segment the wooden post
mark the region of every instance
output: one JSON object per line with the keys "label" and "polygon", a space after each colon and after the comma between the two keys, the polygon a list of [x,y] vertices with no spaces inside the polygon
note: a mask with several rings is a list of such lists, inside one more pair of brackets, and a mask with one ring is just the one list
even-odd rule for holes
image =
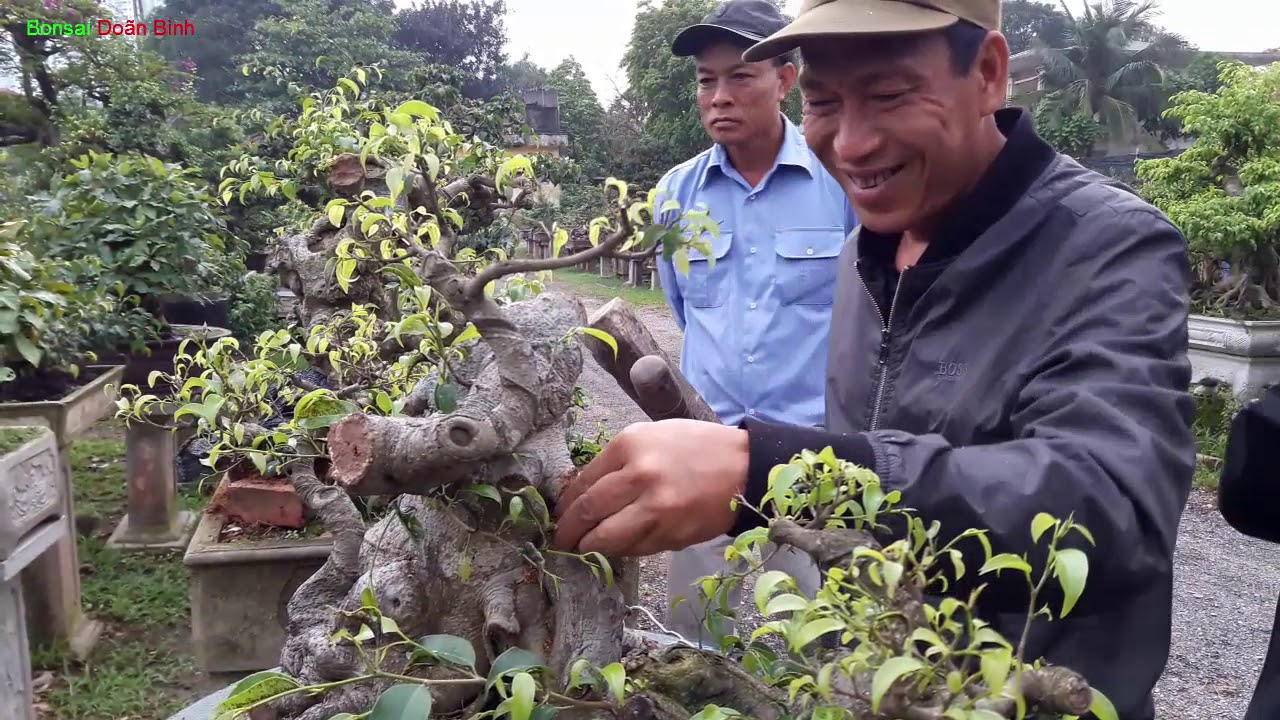
{"label": "wooden post", "polygon": [[125,550],[153,550],[184,549],[189,541],[190,533],[196,519],[192,512],[178,510],[175,472],[176,444],[175,429],[171,427],[173,407],[168,402],[154,406],[146,421],[129,423],[126,429],[126,461],[128,477],[127,511],[107,543],[108,547]]}

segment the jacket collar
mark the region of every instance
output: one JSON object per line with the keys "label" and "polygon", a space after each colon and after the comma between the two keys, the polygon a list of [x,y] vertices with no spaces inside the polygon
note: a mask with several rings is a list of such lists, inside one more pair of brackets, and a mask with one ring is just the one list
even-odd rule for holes
{"label": "jacket collar", "polygon": [[[1036,133],[1029,114],[1021,108],[1003,108],[995,113],[996,124],[1006,139],[1005,145],[975,186],[944,212],[938,226],[941,230],[938,236],[931,239],[920,261],[921,265],[952,258],[962,252],[1014,207],[1057,156],[1057,152]],[[882,235],[863,228],[859,230],[858,256],[893,265],[899,237]]]}
{"label": "jacket collar", "polygon": [[[802,168],[811,177],[815,177],[814,158],[800,130],[785,114],[779,113],[783,124],[784,133],[783,140],[773,167],[766,175],[766,180],[782,165]],[[711,178],[713,170],[723,176],[732,167],[726,149],[718,143],[711,148],[708,161],[699,179],[699,189],[704,188]]]}

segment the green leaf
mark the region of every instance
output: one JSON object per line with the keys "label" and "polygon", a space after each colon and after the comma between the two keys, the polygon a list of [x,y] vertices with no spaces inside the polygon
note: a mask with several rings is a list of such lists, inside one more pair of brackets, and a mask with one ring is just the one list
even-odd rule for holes
{"label": "green leaf", "polygon": [[500,493],[494,486],[480,483],[469,486],[469,490],[480,497],[490,499],[500,506],[502,502]]}
{"label": "green leaf", "polygon": [[1054,551],[1054,573],[1059,581],[1065,595],[1061,616],[1065,617],[1074,607],[1084,589],[1088,573],[1088,559],[1083,551],[1068,548]]}
{"label": "green leaf", "polygon": [[361,597],[362,607],[373,608],[377,609],[377,600],[372,586],[367,586],[362,590]]}
{"label": "green leaf", "polygon": [[486,687],[490,688],[505,675],[511,672],[531,670],[544,667],[542,659],[527,650],[517,647],[511,647],[496,658],[491,667],[488,677]]}
{"label": "green leaf", "polygon": [[512,720],[529,720],[533,709],[535,695],[537,687],[534,678],[526,672],[520,672],[513,678],[509,709]]}
{"label": "green leaf", "polygon": [[434,392],[434,400],[437,411],[444,413],[453,413],[457,406],[458,392],[458,388],[453,382],[444,382],[437,385]]}
{"label": "green leaf", "polygon": [[578,327],[575,331],[597,339],[604,343],[612,349],[616,361],[619,350],[616,340],[608,333],[598,329],[589,327]]}
{"label": "green leaf", "polygon": [[475,325],[469,323],[462,332],[457,335],[450,343],[450,347],[456,347],[473,339],[479,338],[480,334]]}
{"label": "green leaf", "polygon": [[755,602],[759,611],[764,613],[768,600],[776,587],[782,582],[795,583],[788,574],[782,571],[773,570],[764,573],[757,580],[755,584],[754,595]]}
{"label": "green leaf", "polygon": [[40,349],[35,346],[26,336],[19,334],[13,336],[13,342],[18,351],[27,362],[33,366],[38,366],[43,353]]}
{"label": "green leaf", "polygon": [[340,202],[335,202],[330,204],[327,210],[327,216],[331,224],[337,227],[341,227],[345,215],[346,209],[345,205]]}
{"label": "green leaf", "polygon": [[626,673],[625,669],[620,662],[614,662],[609,665],[600,669],[600,673],[613,696],[620,705],[624,702],[625,691]]}
{"label": "green leaf", "polygon": [[235,685],[229,697],[218,706],[215,712],[220,717],[222,713],[246,709],[269,698],[302,687],[295,679],[278,671],[262,671],[245,678]]}
{"label": "green leaf", "polygon": [[1090,706],[1090,712],[1099,720],[1118,720],[1118,715],[1111,701],[1102,693],[1094,688],[1092,702]]}
{"label": "green leaf", "polygon": [[796,594],[788,593],[775,596],[771,599],[762,613],[766,617],[785,612],[794,612],[806,609],[809,605],[809,600]]}
{"label": "green leaf", "polygon": [[432,119],[438,118],[438,114],[435,108],[420,100],[410,100],[400,105],[394,112],[398,114],[405,114],[417,117]]}
{"label": "green leaf", "polygon": [[402,684],[391,687],[381,694],[366,720],[429,720],[432,704],[432,697],[430,691],[426,686],[410,684]]}
{"label": "green leaf", "polygon": [[460,637],[449,635],[431,635],[422,638],[417,642],[421,649],[414,651],[413,659],[432,657],[456,665],[462,666],[475,670],[476,656],[474,648],[470,642]]}
{"label": "green leaf", "polygon": [[1004,553],[992,557],[985,563],[979,571],[980,574],[985,574],[989,572],[996,572],[1006,569],[1014,569],[1019,570],[1029,575],[1032,571],[1030,565],[1023,559],[1019,556],[1008,553]]}
{"label": "green leaf", "polygon": [[1042,534],[1051,527],[1057,523],[1057,520],[1050,515],[1042,512],[1035,516],[1032,522],[1031,527],[1032,537],[1034,542],[1038,542]]}
{"label": "green leaf", "polygon": [[874,675],[872,681],[872,712],[878,712],[880,704],[886,694],[898,679],[910,673],[920,670],[924,665],[919,659],[904,656],[891,658],[884,662]]}
{"label": "green leaf", "polygon": [[789,638],[793,650],[800,651],[825,634],[843,629],[846,625],[838,619],[826,617],[807,622],[799,631]]}
{"label": "green leaf", "polygon": [[399,197],[403,193],[405,182],[405,172],[402,167],[397,165],[390,168],[386,173],[385,180],[390,191],[390,195],[393,200]]}
{"label": "green leaf", "polygon": [[394,409],[394,404],[390,397],[386,392],[380,390],[375,392],[375,402],[378,408],[385,414],[390,415]]}
{"label": "green leaf", "polygon": [[1002,693],[1009,676],[1013,661],[1012,651],[1006,648],[994,648],[982,652],[980,660],[980,668],[983,680],[990,693],[997,696]]}

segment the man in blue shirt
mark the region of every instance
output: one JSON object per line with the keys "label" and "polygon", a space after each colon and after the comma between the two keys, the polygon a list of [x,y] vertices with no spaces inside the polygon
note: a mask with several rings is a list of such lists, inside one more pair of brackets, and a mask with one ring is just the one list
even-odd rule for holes
{"label": "man in blue shirt", "polygon": [[[694,56],[697,61],[697,101],[703,125],[715,145],[667,173],[660,182],[655,208],[675,199],[683,210],[704,206],[719,226],[719,237],[708,236],[715,267],[704,254],[691,248],[687,275],[676,270],[670,260],[659,260],[658,269],[664,292],[684,335],[680,368],[725,424],[736,426],[747,416],[773,422],[818,426],[824,423],[824,383],[830,315],[838,256],[856,220],[840,185],[824,169],[795,125],[781,112],[781,103],[796,82],[797,68],[788,56],[755,63],[742,62],[743,50],[784,27],[788,20],[767,0],[732,0],[720,4],[702,23],[685,29],[674,40],[672,50],[678,56]],[[668,556],[668,591],[672,604],[685,597],[668,615],[668,627],[691,639],[710,639],[702,627],[704,612],[698,579],[725,569],[724,550],[731,538],[724,536]],[[788,548],[775,554],[767,567],[789,572],[808,595],[815,593],[820,577],[810,559]],[[735,593],[729,607],[738,607],[741,595]]]}

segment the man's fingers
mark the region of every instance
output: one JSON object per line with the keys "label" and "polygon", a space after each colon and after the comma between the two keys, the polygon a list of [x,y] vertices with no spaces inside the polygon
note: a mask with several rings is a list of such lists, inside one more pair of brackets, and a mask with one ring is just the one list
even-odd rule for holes
{"label": "man's fingers", "polygon": [[601,522],[583,537],[578,545],[579,551],[584,553],[595,551],[611,557],[632,557],[649,554],[657,551],[648,549],[652,544],[649,540],[654,534],[658,519],[651,509],[639,503],[632,503]]}
{"label": "man's fingers", "polygon": [[621,469],[625,461],[625,448],[615,441],[606,444],[595,458],[573,476],[565,485],[556,503],[556,515],[562,517],[581,495],[594,485],[600,479],[610,473]]}
{"label": "man's fingers", "polygon": [[572,498],[559,517],[553,543],[556,548],[566,551],[572,551],[578,548],[580,541],[599,524],[630,505],[639,495],[642,489],[633,472],[623,469],[601,476],[599,480],[582,486],[579,494]]}

